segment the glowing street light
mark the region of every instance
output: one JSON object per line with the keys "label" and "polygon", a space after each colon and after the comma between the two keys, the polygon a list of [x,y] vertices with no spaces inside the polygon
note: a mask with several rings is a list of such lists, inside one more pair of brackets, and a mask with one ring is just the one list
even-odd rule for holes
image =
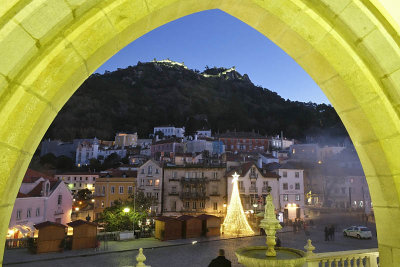
{"label": "glowing street light", "polygon": [[130,212],[130,208],[125,208],[124,207],[123,212],[127,213]]}
{"label": "glowing street light", "polygon": [[[127,207],[123,209],[123,212],[126,213],[130,212],[130,208]],[[133,238],[135,238],[135,229],[134,218],[133,221]]]}

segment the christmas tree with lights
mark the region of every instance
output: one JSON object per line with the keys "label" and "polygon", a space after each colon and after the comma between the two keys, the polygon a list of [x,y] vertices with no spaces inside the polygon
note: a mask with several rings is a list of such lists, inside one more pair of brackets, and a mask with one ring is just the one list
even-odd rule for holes
{"label": "christmas tree with lights", "polygon": [[238,179],[239,175],[235,172],[236,173],[232,175],[233,179],[232,181],[233,187],[229,205],[227,210],[227,214],[225,218],[224,222],[222,226],[223,232],[225,235],[246,236],[251,235],[255,235],[249,224],[243,209],[240,197],[238,186]]}

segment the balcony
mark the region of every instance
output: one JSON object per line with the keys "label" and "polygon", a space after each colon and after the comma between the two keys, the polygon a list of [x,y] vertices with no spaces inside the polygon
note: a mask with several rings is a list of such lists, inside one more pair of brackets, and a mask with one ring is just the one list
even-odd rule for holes
{"label": "balcony", "polygon": [[170,183],[171,181],[175,181],[179,182],[180,180],[181,179],[174,177],[176,178],[172,177],[173,178],[169,178]]}
{"label": "balcony", "polygon": [[258,192],[258,188],[256,187],[250,187],[249,190],[250,193],[257,193]]}
{"label": "balcony", "polygon": [[188,178],[182,177],[181,179],[181,183],[188,183],[193,184],[204,183],[208,183],[208,179],[206,178]]}
{"label": "balcony", "polygon": [[221,181],[221,178],[217,177],[217,178],[212,177],[214,178],[209,178],[209,181],[213,182],[217,182]]}
{"label": "balcony", "polygon": [[173,196],[179,196],[179,193],[177,192],[169,192],[168,195]]}
{"label": "balcony", "polygon": [[210,196],[220,196],[220,193],[216,192],[212,192],[211,194],[210,192]]}
{"label": "balcony", "polygon": [[160,190],[160,187],[158,186],[154,186],[153,190],[158,191]]}
{"label": "balcony", "polygon": [[181,194],[181,199],[206,199],[207,197],[205,193],[203,191],[202,193],[196,192],[193,193],[189,192],[184,192],[182,193]]}
{"label": "balcony", "polygon": [[267,193],[268,192],[268,188],[267,187],[263,187],[262,190],[263,193]]}
{"label": "balcony", "polygon": [[257,179],[257,174],[250,174],[249,177],[252,181],[252,179]]}

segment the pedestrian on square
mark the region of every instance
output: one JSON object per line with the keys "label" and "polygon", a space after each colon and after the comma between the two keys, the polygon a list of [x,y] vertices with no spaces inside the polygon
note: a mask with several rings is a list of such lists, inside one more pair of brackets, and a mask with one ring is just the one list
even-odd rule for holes
{"label": "pedestrian on square", "polygon": [[218,257],[212,260],[208,267],[231,267],[231,261],[225,258],[225,253],[224,249],[219,249],[219,253]]}
{"label": "pedestrian on square", "polygon": [[335,238],[335,228],[332,224],[329,230],[330,239],[333,241],[335,240],[334,236]]}
{"label": "pedestrian on square", "polygon": [[324,230],[325,236],[325,241],[329,241],[329,231],[327,226],[326,225]]}
{"label": "pedestrian on square", "polygon": [[293,232],[296,233],[297,229],[296,230],[297,227],[296,222],[293,222],[292,227],[293,225]]}

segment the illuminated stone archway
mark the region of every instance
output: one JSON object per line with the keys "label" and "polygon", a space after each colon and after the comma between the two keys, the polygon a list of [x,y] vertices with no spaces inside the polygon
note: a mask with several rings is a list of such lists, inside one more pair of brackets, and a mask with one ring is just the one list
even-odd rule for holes
{"label": "illuminated stone archway", "polygon": [[382,267],[400,262],[400,227],[396,226],[400,219],[400,165],[397,160],[400,149],[400,121],[399,117],[400,97],[400,9],[395,0],[140,0],[4,0],[0,4],[0,239],[0,251],[3,252],[5,235],[12,209],[22,178],[32,156],[42,137],[57,113],[82,82],[105,61],[135,39],[157,27],[186,15],[204,10],[218,8],[234,16],[253,27],[277,44],[298,62],[318,84],[328,97],[340,116],[354,143],[364,168],[370,188],[377,223],[379,247]]}

